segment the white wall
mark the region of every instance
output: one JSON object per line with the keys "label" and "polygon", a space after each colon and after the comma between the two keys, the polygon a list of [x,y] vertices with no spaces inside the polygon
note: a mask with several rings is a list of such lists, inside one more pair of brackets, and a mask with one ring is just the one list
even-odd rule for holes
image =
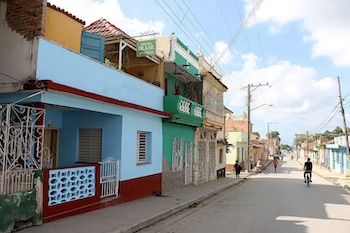
{"label": "white wall", "polygon": [[21,84],[25,81],[30,77],[35,77],[36,64],[37,60],[38,40],[34,38],[34,41],[28,41],[21,36],[21,35],[9,28],[5,19],[6,15],[6,3],[0,1],[0,93],[9,92],[15,91],[21,88]]}

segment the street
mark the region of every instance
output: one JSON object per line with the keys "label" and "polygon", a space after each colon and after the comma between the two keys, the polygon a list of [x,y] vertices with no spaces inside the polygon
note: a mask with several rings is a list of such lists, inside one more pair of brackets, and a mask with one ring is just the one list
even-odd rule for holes
{"label": "street", "polygon": [[276,173],[271,165],[269,175],[262,174],[249,177],[246,182],[225,191],[221,194],[213,197],[201,203],[145,229],[138,232],[143,233],[159,232],[166,233],[182,233],[189,232],[193,233],[214,232],[265,233],[269,232],[274,233],[278,232],[283,233],[291,232],[292,233],[318,233],[334,231],[338,233],[349,232],[350,226],[350,195],[345,190],[314,174],[312,178],[313,182],[308,189],[302,178],[303,174],[302,167],[298,162],[285,156],[284,161],[281,161]]}

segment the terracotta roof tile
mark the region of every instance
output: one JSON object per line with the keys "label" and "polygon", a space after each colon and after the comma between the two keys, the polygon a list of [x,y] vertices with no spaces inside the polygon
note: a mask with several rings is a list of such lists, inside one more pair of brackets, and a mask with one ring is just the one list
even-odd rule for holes
{"label": "terracotta roof tile", "polygon": [[119,28],[114,25],[105,19],[104,18],[100,18],[100,19],[95,21],[89,25],[83,28],[84,31],[88,32],[102,35],[106,37],[113,37],[117,36],[122,35],[126,37],[130,37],[130,36]]}
{"label": "terracotta roof tile", "polygon": [[85,25],[85,21],[81,19],[80,19],[74,15],[68,12],[61,8],[56,6],[57,5],[53,5],[49,3],[47,3],[47,6],[66,15],[77,21],[82,24]]}

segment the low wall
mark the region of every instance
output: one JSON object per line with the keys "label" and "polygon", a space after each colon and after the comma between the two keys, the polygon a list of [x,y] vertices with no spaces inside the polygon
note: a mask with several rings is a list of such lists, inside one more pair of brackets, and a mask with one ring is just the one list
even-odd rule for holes
{"label": "low wall", "polygon": [[38,171],[35,175],[35,189],[30,191],[11,193],[13,194],[6,194],[0,195],[0,233],[6,233],[22,229],[29,226],[38,225],[42,225],[42,171]]}

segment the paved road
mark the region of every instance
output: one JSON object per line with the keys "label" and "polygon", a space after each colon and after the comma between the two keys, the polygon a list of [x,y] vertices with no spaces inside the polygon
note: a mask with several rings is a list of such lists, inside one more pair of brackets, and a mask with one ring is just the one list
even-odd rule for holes
{"label": "paved road", "polygon": [[[226,191],[221,195],[215,197],[159,223],[148,228],[141,230],[140,233],[185,233],[189,232],[194,233],[212,232],[219,233],[233,232],[242,233],[326,233],[332,232],[341,233],[350,233],[350,197],[349,193],[320,177],[313,175],[313,182],[309,188],[303,183],[302,177],[303,173],[300,165],[295,161],[285,157],[276,173],[272,172],[268,176],[264,175],[257,175],[250,178],[244,183]],[[274,171],[271,167],[269,171]]]}

